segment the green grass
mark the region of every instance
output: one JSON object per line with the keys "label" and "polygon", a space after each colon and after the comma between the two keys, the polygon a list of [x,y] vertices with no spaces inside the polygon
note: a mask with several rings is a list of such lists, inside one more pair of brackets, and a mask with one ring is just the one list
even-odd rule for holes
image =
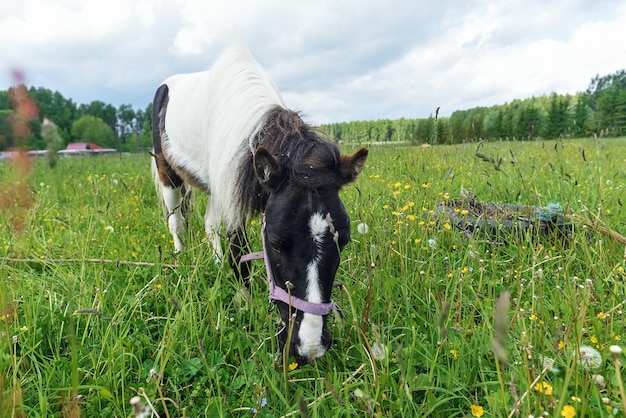
{"label": "green grass", "polygon": [[[260,279],[252,282],[250,303],[239,297],[241,286],[227,266],[216,264],[203,234],[204,197],[200,196],[190,222],[186,252],[176,257],[150,178],[148,155],[61,159],[53,171],[39,161],[29,178],[24,210],[15,205],[19,179],[8,164],[0,165],[0,335],[0,415],[37,417],[66,416],[133,416],[130,398],[138,395],[161,416],[228,416],[239,417],[300,416],[303,409],[312,417],[379,416],[486,417],[527,416],[560,416],[573,406],[577,417],[625,416],[619,389],[620,377],[608,349],[626,339],[624,304],[626,296],[625,247],[596,226],[626,232],[626,141],[618,139],[517,143],[505,142],[424,148],[374,147],[359,181],[343,190],[343,199],[353,223],[353,241],[345,250],[336,280],[345,284],[333,294],[347,317],[330,321],[334,344],[324,358],[313,364],[283,369],[274,335],[280,314],[268,304],[266,285]],[[589,226],[577,222],[574,233],[565,239],[503,231],[498,242],[483,234],[466,235],[435,215],[436,205],[459,196],[463,188],[473,192],[479,201],[543,206],[558,201],[564,212],[585,218]],[[603,357],[595,370],[580,363],[579,347],[595,347]],[[253,246],[260,248],[258,219],[250,227]],[[494,159],[495,165],[476,157],[475,150]],[[369,225],[366,235],[356,231],[360,222]],[[555,372],[543,366],[546,358],[553,359]],[[265,275],[261,262],[254,273],[257,278]]]}

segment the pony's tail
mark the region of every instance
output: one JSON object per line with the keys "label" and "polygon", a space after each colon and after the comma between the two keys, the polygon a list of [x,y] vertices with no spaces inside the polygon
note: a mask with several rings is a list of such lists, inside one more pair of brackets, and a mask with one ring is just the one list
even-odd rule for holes
{"label": "pony's tail", "polygon": [[160,180],[157,165],[157,159],[162,153],[162,146],[161,142],[162,138],[162,120],[164,117],[161,112],[168,101],[168,89],[167,85],[163,84],[157,90],[154,97],[151,118],[153,144],[153,148],[151,166],[151,170],[156,192],[165,218],[166,220],[168,215],[167,210],[163,196],[162,184]]}
{"label": "pony's tail", "polygon": [[[168,93],[169,91],[167,84],[162,84],[157,90],[153,101],[153,105],[151,117],[152,126],[153,146],[151,169],[157,195],[166,220],[169,215],[163,196],[163,187],[157,165],[157,159],[162,157],[163,152],[162,145],[162,141],[164,133],[164,124],[166,107],[169,99]],[[181,213],[185,218],[193,203],[194,192],[192,188],[186,184],[183,184],[180,189],[182,198],[181,207]]]}

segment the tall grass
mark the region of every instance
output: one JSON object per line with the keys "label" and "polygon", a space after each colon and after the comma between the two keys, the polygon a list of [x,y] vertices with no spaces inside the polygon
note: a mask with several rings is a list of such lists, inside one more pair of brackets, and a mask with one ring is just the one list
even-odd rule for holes
{"label": "tall grass", "polygon": [[[492,143],[424,148],[374,147],[358,184],[347,187],[342,196],[353,223],[353,240],[344,252],[336,280],[344,284],[333,295],[347,317],[330,319],[334,345],[323,359],[307,366],[279,359],[275,335],[279,315],[268,302],[266,284],[261,280],[252,281],[249,300],[241,297],[241,287],[228,267],[216,261],[203,235],[202,210],[205,198],[200,195],[190,221],[185,254],[173,255],[173,245],[159,208],[149,173],[149,155],[62,159],[54,170],[38,163],[28,179],[30,199],[26,209],[5,204],[0,220],[0,408],[2,416],[133,416],[132,397],[160,416],[434,416],[604,416],[625,415],[620,393],[620,366],[609,351],[611,345],[621,345],[626,335],[624,316],[625,248],[605,231],[625,231],[626,148],[623,139],[554,142]],[[434,211],[437,205],[458,197],[465,190],[474,193],[479,201],[543,206],[559,202],[563,212],[584,218],[567,238],[503,231],[497,240],[488,235],[462,233]],[[19,183],[6,164],[0,166],[0,182],[6,191]],[[250,224],[252,245],[260,249],[258,219]],[[23,232],[14,227],[17,214],[24,215]],[[265,275],[261,262],[253,274],[258,279]],[[594,361],[592,348],[601,355]]]}

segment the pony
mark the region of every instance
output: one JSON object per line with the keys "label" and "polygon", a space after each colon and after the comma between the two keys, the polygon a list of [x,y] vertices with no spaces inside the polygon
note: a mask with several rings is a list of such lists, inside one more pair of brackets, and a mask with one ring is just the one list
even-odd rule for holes
{"label": "pony", "polygon": [[356,180],[366,161],[368,151],[365,147],[350,155],[340,155],[338,148],[319,131],[303,121],[299,113],[286,108],[280,93],[265,71],[244,47],[229,47],[208,71],[170,76],[158,87],[153,101],[152,122],[154,144],[152,169],[176,252],[184,251],[185,217],[190,205],[190,191],[195,188],[207,193],[209,197],[204,219],[206,235],[218,258],[225,257],[221,246],[220,227],[225,226],[229,243],[229,262],[238,277],[248,285],[250,274],[249,260],[260,257],[244,257],[249,247],[246,232],[246,221],[263,212],[263,252],[270,283],[270,298],[278,307],[283,325],[278,334],[279,346],[294,354],[299,363],[310,362],[323,356],[332,342],[327,325],[327,316],[338,307],[331,301],[332,286],[340,261],[340,252],[350,240],[350,220],[338,193],[343,186]]}

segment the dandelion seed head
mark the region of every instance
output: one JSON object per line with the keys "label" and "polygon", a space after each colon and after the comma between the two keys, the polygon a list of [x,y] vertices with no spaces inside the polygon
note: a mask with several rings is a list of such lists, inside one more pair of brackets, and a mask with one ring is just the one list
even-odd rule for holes
{"label": "dandelion seed head", "polygon": [[579,363],[583,365],[587,369],[593,370],[597,369],[601,366],[602,362],[602,357],[599,351],[593,347],[587,346],[581,346],[579,349]]}
{"label": "dandelion seed head", "polygon": [[364,223],[359,223],[357,226],[357,231],[361,234],[367,234],[369,230],[369,229],[368,225]]}
{"label": "dandelion seed head", "polygon": [[372,355],[376,361],[380,361],[384,360],[386,358],[387,352],[387,347],[382,344],[378,342],[376,342],[371,345]]}
{"label": "dandelion seed head", "polygon": [[541,367],[546,369],[550,372],[555,374],[559,373],[559,369],[554,366],[555,362],[555,360],[547,356],[541,356],[540,354],[539,359],[541,362]]}

